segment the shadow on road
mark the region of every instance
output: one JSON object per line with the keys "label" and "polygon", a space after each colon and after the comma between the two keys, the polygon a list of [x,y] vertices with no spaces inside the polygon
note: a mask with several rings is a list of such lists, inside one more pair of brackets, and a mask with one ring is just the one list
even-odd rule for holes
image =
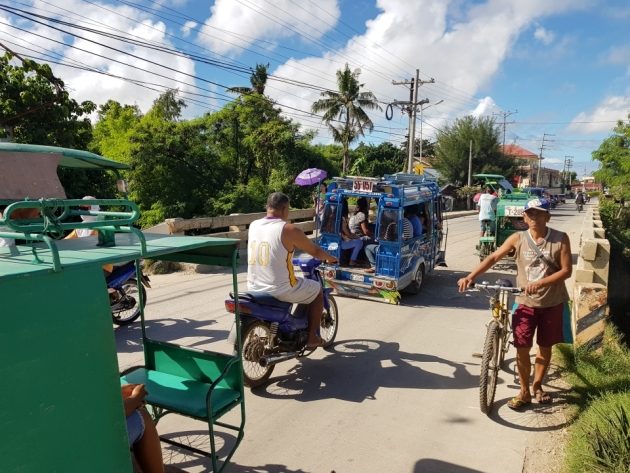
{"label": "shadow on road", "polygon": [[420,460],[414,465],[413,473],[483,473],[482,471],[465,467],[448,462],[430,458]]}
{"label": "shadow on road", "polygon": [[[482,292],[470,292],[462,293],[458,292],[457,281],[461,278],[469,274],[469,272],[456,271],[445,269],[441,269],[437,271],[434,271],[426,281],[420,293],[414,296],[410,295],[403,295],[401,302],[402,305],[410,307],[446,307],[450,309],[457,308],[476,310],[488,309],[488,298],[486,294]],[[516,280],[515,274],[509,274],[491,271],[478,278],[477,281],[486,281],[493,283],[500,279],[510,279],[514,285]]]}
{"label": "shadow on road", "polygon": [[316,359],[305,358],[285,375],[271,378],[271,383],[251,392],[263,397],[272,398],[293,399],[304,402],[322,399],[337,399],[353,402],[359,402],[376,399],[378,388],[440,389],[464,389],[478,386],[478,377],[470,374],[465,365],[432,355],[400,351],[398,343],[373,340],[346,340],[335,344],[330,355],[323,359]]}
{"label": "shadow on road", "polygon": [[[185,318],[162,318],[164,319],[146,321],[147,333],[151,338],[158,340],[172,341],[182,338],[201,338],[201,341],[185,344],[192,347],[200,345],[205,345],[217,341],[226,340],[228,336],[228,330],[213,330],[210,327],[218,322],[211,320],[196,320]],[[116,327],[114,331],[115,335],[117,353],[142,353],[142,331],[140,322],[139,320],[129,325]],[[168,335],[167,339],[160,338],[159,333],[163,333]]]}

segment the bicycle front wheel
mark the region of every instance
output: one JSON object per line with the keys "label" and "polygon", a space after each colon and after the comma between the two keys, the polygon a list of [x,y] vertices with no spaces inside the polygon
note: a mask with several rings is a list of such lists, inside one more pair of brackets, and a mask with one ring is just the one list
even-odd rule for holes
{"label": "bicycle front wheel", "polygon": [[498,375],[499,367],[501,329],[498,323],[493,320],[488,326],[482,357],[480,379],[480,394],[479,392],[480,408],[483,414],[488,414],[491,412],[494,400]]}

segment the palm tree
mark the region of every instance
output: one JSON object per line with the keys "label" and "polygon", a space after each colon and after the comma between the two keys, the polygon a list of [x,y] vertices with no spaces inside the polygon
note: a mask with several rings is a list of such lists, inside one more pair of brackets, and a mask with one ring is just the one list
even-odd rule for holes
{"label": "palm tree", "polygon": [[264,95],[266,84],[268,77],[268,72],[269,64],[256,64],[256,68],[251,72],[250,79],[251,87],[232,87],[226,90],[230,92],[241,94],[249,94],[256,93],[260,95]]}
{"label": "palm tree", "polygon": [[[335,141],[341,143],[343,147],[343,175],[349,168],[349,145],[359,136],[364,136],[365,128],[372,132],[374,125],[364,110],[381,110],[376,97],[372,92],[360,92],[363,85],[359,83],[358,78],[360,73],[359,69],[351,72],[347,63],[345,69],[336,71],[338,91],[325,91],[321,93],[322,98],[313,103],[311,110],[315,113],[323,112],[322,121],[328,125]],[[332,122],[340,122],[336,127]]]}

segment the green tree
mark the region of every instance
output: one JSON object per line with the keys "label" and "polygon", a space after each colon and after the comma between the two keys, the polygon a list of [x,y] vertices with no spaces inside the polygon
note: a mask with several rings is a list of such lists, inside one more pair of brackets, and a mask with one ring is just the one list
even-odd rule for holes
{"label": "green tree", "polygon": [[606,186],[610,188],[610,193],[618,200],[622,198],[625,200],[630,200],[630,114],[628,114],[627,121],[619,120],[611,135],[603,141],[597,150],[592,153],[593,159],[601,162],[600,167],[593,175]]}
{"label": "green tree", "polygon": [[131,158],[131,142],[135,132],[135,128],[140,121],[142,115],[139,109],[136,105],[122,105],[114,100],[110,100],[105,104],[100,106],[98,110],[98,120],[93,129],[93,139],[90,144],[90,150],[114,160],[129,163]]}
{"label": "green tree", "polygon": [[[80,103],[70,97],[63,81],[54,76],[49,64],[41,64],[6,52],[0,59],[0,134],[2,129],[8,139],[15,142],[86,149],[91,137],[92,128],[88,115],[96,109],[94,103],[87,101]],[[21,61],[21,65],[12,65],[11,60],[15,58]]]}
{"label": "green tree", "polygon": [[130,183],[133,198],[143,209],[142,222],[144,226],[161,222],[164,218],[173,217],[190,218],[194,216],[210,214],[210,200],[223,190],[224,177],[227,171],[223,167],[216,148],[207,140],[208,130],[204,120],[178,121],[176,95],[167,93],[158,98],[149,112],[139,120],[132,137]]}
{"label": "green tree", "polygon": [[353,175],[377,177],[402,171],[404,169],[406,161],[406,153],[399,148],[388,142],[384,142],[376,146],[372,144],[368,145],[361,143],[353,152],[354,157],[350,172]]}
{"label": "green tree", "polygon": [[241,94],[247,94],[256,93],[260,95],[264,95],[266,84],[268,77],[268,72],[269,64],[257,64],[250,76],[250,81],[251,87],[232,87],[227,90],[230,92]]}
{"label": "green tree", "polygon": [[479,173],[492,173],[501,174],[510,179],[517,172],[517,166],[515,162],[500,151],[499,142],[500,133],[493,119],[488,117],[478,117],[467,116],[456,120],[452,126],[448,126],[438,132],[435,148],[436,161],[435,168],[449,181],[454,183],[465,184],[468,179],[469,147],[472,140],[472,174]]}
{"label": "green tree", "polygon": [[313,113],[323,113],[322,121],[326,123],[332,133],[334,141],[342,144],[343,156],[342,173],[346,174],[350,166],[349,151],[350,144],[357,138],[364,135],[366,129],[372,132],[374,125],[365,110],[381,110],[377,99],[372,92],[362,92],[361,88],[365,85],[358,82],[358,78],[361,73],[357,70],[351,72],[347,63],[344,69],[336,72],[338,91],[325,91],[321,93],[322,98],[312,104]]}

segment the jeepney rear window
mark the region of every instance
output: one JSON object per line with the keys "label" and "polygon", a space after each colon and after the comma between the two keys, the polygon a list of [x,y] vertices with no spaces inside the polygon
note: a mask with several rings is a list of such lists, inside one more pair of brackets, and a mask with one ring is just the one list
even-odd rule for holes
{"label": "jeepney rear window", "polygon": [[378,236],[379,240],[392,241],[398,241],[398,209],[392,209],[390,210],[384,210],[381,214],[379,225],[379,234]]}
{"label": "jeepney rear window", "polygon": [[323,216],[322,221],[322,226],[321,231],[325,233],[336,233],[335,228],[335,220],[337,208],[337,204],[327,204],[325,207]]}

